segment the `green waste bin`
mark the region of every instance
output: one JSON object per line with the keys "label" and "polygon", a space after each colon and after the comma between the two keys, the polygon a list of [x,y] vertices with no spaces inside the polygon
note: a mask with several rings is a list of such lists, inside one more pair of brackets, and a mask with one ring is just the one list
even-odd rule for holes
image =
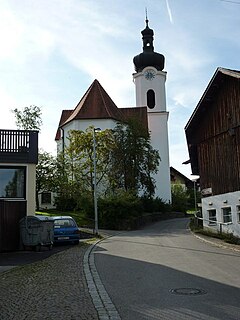
{"label": "green waste bin", "polygon": [[20,237],[21,243],[24,249],[27,247],[33,247],[36,251],[40,251],[42,246],[47,246],[51,251],[52,247],[54,238],[54,222],[49,217],[45,216],[26,216],[20,220],[19,225],[20,223]]}

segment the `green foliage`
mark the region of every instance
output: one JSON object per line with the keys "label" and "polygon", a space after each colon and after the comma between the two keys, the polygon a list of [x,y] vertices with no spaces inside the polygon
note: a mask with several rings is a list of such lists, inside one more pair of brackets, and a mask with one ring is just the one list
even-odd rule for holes
{"label": "green foliage", "polygon": [[84,213],[85,217],[88,219],[93,221],[94,219],[94,207],[92,195],[90,192],[84,192],[77,200],[76,206],[77,210],[79,210]]}
{"label": "green foliage", "polygon": [[75,198],[78,194],[78,190],[76,186],[78,181],[74,182],[72,176],[72,170],[71,161],[70,161],[65,157],[64,153],[59,153],[56,160],[56,167],[55,178],[54,191],[55,191],[57,195],[55,198],[55,204],[58,210],[74,210],[76,206],[76,202]]}
{"label": "green foliage", "polygon": [[200,202],[201,202],[201,196],[200,192],[195,190],[195,192],[193,188],[186,189],[182,184],[178,183],[177,184],[173,184],[171,187],[172,191],[172,210],[174,211],[178,211],[186,213],[189,210],[193,210],[195,213],[195,195],[196,197],[196,204]]}
{"label": "green foliage", "polygon": [[[153,196],[155,188],[155,182],[151,175],[157,172],[160,159],[158,152],[151,147],[149,134],[137,121],[131,121],[127,124],[118,124],[114,130],[104,130],[99,132],[93,131],[94,127],[89,127],[85,132],[80,130],[71,130],[69,133],[68,142],[64,149],[64,153],[58,155],[57,160],[57,168],[55,176],[56,184],[55,189],[58,195],[56,199],[57,206],[62,209],[73,208],[77,210],[82,209],[86,212],[87,216],[91,217],[93,210],[92,210],[94,186],[93,147],[93,133],[95,134],[96,148],[96,184],[98,187],[98,195],[102,198],[109,196],[115,197],[115,194],[119,194],[119,190],[123,190],[127,193],[137,195],[140,191],[149,197]],[[66,200],[66,206],[63,205]],[[129,204],[126,204],[128,209]],[[68,205],[72,203],[72,206]]]}
{"label": "green foliage", "polygon": [[167,204],[166,203],[161,200],[163,199],[158,198],[158,197],[154,199],[155,198],[142,197],[141,200],[143,207],[144,212],[149,213],[158,213],[169,212],[171,208],[171,205]]}
{"label": "green foliage", "polygon": [[14,113],[16,121],[16,125],[18,129],[29,130],[40,130],[41,124],[42,126],[42,121],[41,117],[42,115],[41,108],[37,106],[33,105],[32,105],[28,107],[25,107],[22,111],[16,108],[11,111]]}
{"label": "green foliage", "polygon": [[36,167],[36,203],[37,211],[39,208],[38,195],[40,191],[52,191],[54,188],[55,182],[56,162],[55,157],[53,156],[49,153],[44,151],[40,151],[38,157],[38,163]]}
{"label": "green foliage", "polygon": [[57,194],[55,197],[55,203],[57,210],[64,211],[74,211],[76,207],[76,203],[75,199],[68,196],[69,195],[64,195],[62,192],[61,194]]}
{"label": "green foliage", "polygon": [[188,206],[188,202],[189,196],[187,192],[184,187],[180,184],[175,184],[173,185],[172,186],[172,210],[177,212],[177,211],[186,213]]}
{"label": "green foliage", "polygon": [[113,134],[114,144],[112,149],[111,158],[111,172],[110,181],[112,181],[112,190],[124,189],[125,191],[129,191],[136,194],[141,190],[145,195],[151,197],[154,195],[155,187],[155,182],[151,175],[157,172],[160,158],[158,151],[153,149],[150,143],[150,137],[148,131],[144,129],[142,125],[137,120],[132,120],[124,124],[119,122],[115,128],[114,127]]}
{"label": "green foliage", "polygon": [[132,194],[128,192],[120,192],[119,194],[105,198],[100,198],[98,202],[99,206],[99,222],[102,228],[116,229],[120,228],[122,221],[130,219],[134,217],[141,216],[143,212],[142,204],[139,198]]}
{"label": "green foliage", "polygon": [[191,219],[189,225],[190,229],[194,232],[200,234],[210,237],[220,239],[226,242],[226,243],[235,244],[237,245],[240,244],[240,239],[237,237],[232,234],[234,233],[227,233],[221,232],[223,233],[211,231],[210,229],[203,229],[202,221],[201,220],[200,227],[198,222],[199,220],[194,217],[192,218]]}
{"label": "green foliage", "polygon": [[[72,181],[78,181],[78,187],[84,186],[83,189],[85,191],[89,191],[93,192],[93,180],[94,176],[93,159],[93,133],[94,127],[91,126],[84,132],[80,130],[71,130],[68,137],[69,141],[69,145],[65,149],[65,161],[69,162],[68,169],[68,173],[70,173]],[[95,132],[96,150],[97,148],[96,157],[96,184],[99,185],[101,181],[102,185],[107,185],[105,180],[107,180],[107,175],[109,171],[110,155],[110,151],[112,143],[112,135],[109,129],[99,132]],[[102,192],[106,191],[102,189]]]}

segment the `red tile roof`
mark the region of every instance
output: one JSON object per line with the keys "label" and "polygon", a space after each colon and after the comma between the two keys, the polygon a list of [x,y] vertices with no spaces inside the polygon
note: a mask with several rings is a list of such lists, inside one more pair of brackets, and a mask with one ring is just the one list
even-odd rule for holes
{"label": "red tile roof", "polygon": [[73,111],[74,110],[63,110],[61,116],[59,123],[57,132],[55,138],[55,140],[59,140],[61,136],[60,129],[61,125],[69,118]]}
{"label": "red tile roof", "polygon": [[84,119],[112,119],[119,120],[123,118],[121,112],[106,92],[98,81],[94,79],[94,81],[84,95],[73,111],[72,113],[64,123],[65,124],[73,120]]}
{"label": "red tile roof", "polygon": [[120,109],[122,113],[124,118],[122,118],[126,121],[129,119],[135,119],[139,121],[142,125],[144,129],[148,130],[148,124],[147,111],[147,107],[130,107],[126,108],[122,108]]}
{"label": "red tile roof", "polygon": [[98,80],[94,80],[93,82],[77,105],[74,110],[63,110],[56,135],[55,140],[60,140],[60,127],[74,120],[89,119],[112,119],[118,121],[126,121],[130,118],[136,118],[143,124],[144,128],[148,129],[147,111],[146,107],[120,108],[118,108],[101,85]]}

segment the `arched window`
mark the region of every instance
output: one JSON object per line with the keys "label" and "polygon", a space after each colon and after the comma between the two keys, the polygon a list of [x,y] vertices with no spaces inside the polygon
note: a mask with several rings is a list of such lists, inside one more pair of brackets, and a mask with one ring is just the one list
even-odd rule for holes
{"label": "arched window", "polygon": [[151,89],[147,91],[147,104],[148,108],[153,109],[155,106],[155,92]]}

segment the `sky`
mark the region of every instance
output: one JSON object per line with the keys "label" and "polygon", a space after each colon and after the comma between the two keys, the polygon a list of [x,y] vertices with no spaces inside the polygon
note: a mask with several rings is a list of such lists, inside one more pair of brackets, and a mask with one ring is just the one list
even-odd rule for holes
{"label": "sky", "polygon": [[218,66],[240,71],[240,0],[107,0],[0,0],[0,129],[16,129],[15,118],[11,110],[16,108],[21,109],[31,105],[36,105],[42,108],[43,125],[39,137],[39,148],[56,155],[55,136],[62,110],[74,108],[93,81],[97,79],[118,107],[126,107],[135,106],[135,89],[132,76],[134,72],[133,57],[142,52],[141,32],[145,27],[145,8],[147,8],[149,25],[154,31],[154,47],[156,52],[162,53],[165,57],[166,84],[169,135],[170,165],[188,177],[192,178],[190,165],[181,164],[189,158],[184,128]]}

